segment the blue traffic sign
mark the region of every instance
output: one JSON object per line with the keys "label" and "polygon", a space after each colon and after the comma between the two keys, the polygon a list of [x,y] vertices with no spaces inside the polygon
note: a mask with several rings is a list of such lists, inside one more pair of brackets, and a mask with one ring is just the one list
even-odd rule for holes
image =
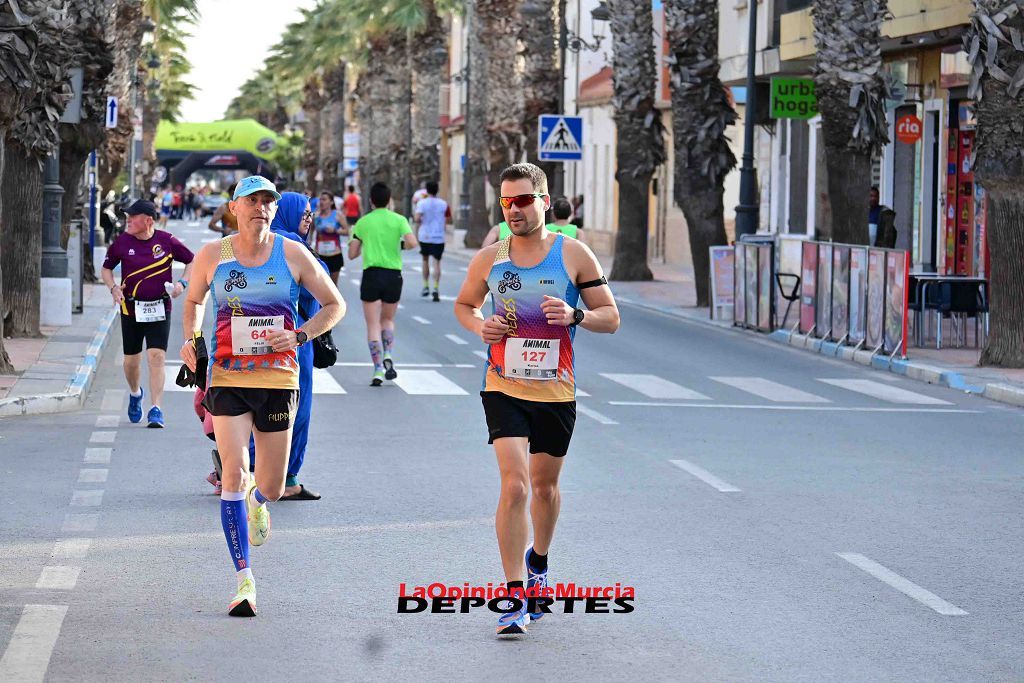
{"label": "blue traffic sign", "polygon": [[539,117],[538,156],[539,161],[581,161],[583,154],[583,118],[576,116],[542,115]]}
{"label": "blue traffic sign", "polygon": [[118,124],[118,102],[116,97],[112,96],[108,96],[107,101],[105,123],[107,129],[116,128]]}

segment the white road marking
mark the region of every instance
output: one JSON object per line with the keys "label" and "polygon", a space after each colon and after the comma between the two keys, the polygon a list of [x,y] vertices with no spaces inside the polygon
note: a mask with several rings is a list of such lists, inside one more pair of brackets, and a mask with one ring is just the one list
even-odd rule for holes
{"label": "white road marking", "polygon": [[0,662],[0,680],[24,682],[35,681],[43,681],[68,607],[63,605],[26,605]]}
{"label": "white road marking", "polygon": [[473,353],[482,359],[486,360],[487,358],[487,354],[485,351],[479,350],[474,350],[474,352]]}
{"label": "white road marking", "polygon": [[358,286],[361,284],[361,280],[357,278],[350,278],[350,282],[354,285]]}
{"label": "white road marking", "polygon": [[85,455],[83,461],[86,464],[108,464],[110,463],[112,448],[86,448]]}
{"label": "white road marking", "polygon": [[[473,364],[453,364],[431,363],[405,363],[397,362],[395,367],[408,368],[475,368],[479,366]],[[334,366],[347,367],[372,367],[372,363],[368,362],[337,362]]]}
{"label": "white road marking", "polygon": [[417,395],[467,395],[466,391],[436,371],[430,370],[409,370],[403,369],[399,366],[400,370],[398,378],[394,382],[408,394]]}
{"label": "white road marking", "polygon": [[782,384],[760,377],[709,377],[713,380],[769,400],[779,402],[812,403],[831,403],[826,398]]}
{"label": "white road marking", "polygon": [[90,437],[90,443],[113,443],[115,440],[117,432],[111,431],[93,431]]}
{"label": "white road marking", "polygon": [[106,411],[119,411],[123,406],[126,390],[118,390],[108,389],[104,391],[104,396],[101,403],[101,410]]}
{"label": "white road marking", "polygon": [[924,408],[894,408],[860,407],[818,406],[751,405],[731,404],[703,404],[627,401],[608,401],[609,405],[648,407],[677,407],[701,409],[769,410],[774,411],[811,411],[844,412],[895,413],[937,413],[979,414],[983,411],[958,409]]}
{"label": "white road marking", "polygon": [[35,586],[38,589],[63,590],[74,590],[81,568],[76,566],[46,566],[42,570],[39,578]]}
{"label": "white road marking", "polygon": [[90,469],[84,468],[81,469],[79,474],[78,483],[103,483],[107,481],[108,477],[108,469],[104,468]]}
{"label": "white road marking", "polygon": [[598,412],[577,403],[576,408],[577,412],[593,419],[602,424],[609,425],[615,425],[619,423],[609,418]]}
{"label": "white road marking", "polygon": [[62,532],[68,533],[85,532],[95,531],[98,523],[99,514],[95,513],[89,513],[87,514],[66,514],[62,528]]}
{"label": "white road marking", "polygon": [[221,240],[223,238],[216,237],[212,237],[210,238],[206,238],[202,239],[202,243],[206,244],[207,243],[217,242]]}
{"label": "white road marking", "polygon": [[119,424],[120,416],[116,414],[110,415],[101,415],[97,416],[96,423],[96,428],[117,428]]}
{"label": "white road marking", "polygon": [[445,334],[446,338],[458,345],[468,345],[470,343],[454,334]]}
{"label": "white road marking", "polygon": [[709,400],[709,397],[654,375],[646,374],[616,373],[599,373],[604,377],[652,398],[665,399],[700,400]]}
{"label": "white road marking", "polygon": [[78,559],[85,558],[92,543],[92,538],[72,538],[70,539],[62,539],[55,542],[51,557],[54,559],[62,559],[71,558]]}
{"label": "white road marking", "polygon": [[575,392],[577,397],[589,397],[592,395],[577,386]]}
{"label": "white road marking", "polygon": [[95,507],[101,505],[104,492],[103,490],[89,490],[81,491],[77,490],[72,493],[70,505],[74,507]]}
{"label": "white road marking", "polygon": [[668,461],[721,492],[740,492],[740,489],[722,480],[700,467],[686,460],[678,459],[673,459]]}
{"label": "white road marking", "polygon": [[927,590],[861,554],[845,552],[846,553],[836,553],[839,557],[847,561],[883,582],[942,615],[949,616],[960,616],[967,615],[967,612],[946,601]]}
{"label": "white road marking", "polygon": [[412,319],[419,323],[424,325],[428,325],[433,324],[428,320],[420,316],[412,316]]}
{"label": "white road marking", "polygon": [[950,402],[900,388],[879,383],[871,380],[855,379],[818,379],[818,381],[883,400],[895,403],[930,405],[951,405]]}
{"label": "white road marking", "polygon": [[345,390],[326,369],[314,368],[313,373],[313,394],[346,394]]}

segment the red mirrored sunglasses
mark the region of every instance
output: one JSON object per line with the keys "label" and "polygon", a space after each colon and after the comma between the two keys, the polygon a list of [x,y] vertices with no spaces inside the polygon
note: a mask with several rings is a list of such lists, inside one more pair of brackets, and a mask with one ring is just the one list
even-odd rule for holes
{"label": "red mirrored sunglasses", "polygon": [[521,209],[531,205],[536,198],[544,198],[546,195],[538,193],[531,193],[529,194],[523,194],[510,197],[503,196],[498,199],[502,207],[506,209],[510,208],[513,204]]}

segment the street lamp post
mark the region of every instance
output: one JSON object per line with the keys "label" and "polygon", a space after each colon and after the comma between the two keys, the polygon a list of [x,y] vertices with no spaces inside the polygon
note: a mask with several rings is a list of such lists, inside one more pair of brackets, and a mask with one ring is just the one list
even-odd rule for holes
{"label": "street lamp post", "polygon": [[[141,45],[133,51],[131,63],[132,72],[131,85],[131,119],[133,127],[133,136],[129,151],[129,197],[133,200],[138,199],[137,190],[136,168],[142,142],[141,136],[142,118],[139,112],[139,102],[138,97],[139,79],[138,72],[139,66],[138,62],[141,49]],[[148,17],[144,17],[140,26],[144,40],[145,35],[154,31],[156,27],[155,23]]]}
{"label": "street lamp post", "polygon": [[757,19],[757,0],[747,0],[749,17],[745,115],[744,128],[744,147],[740,177],[739,204],[736,208],[736,238],[746,234],[756,234],[759,223],[759,207],[756,194],[756,170],[753,164],[755,123],[757,105],[755,71]]}

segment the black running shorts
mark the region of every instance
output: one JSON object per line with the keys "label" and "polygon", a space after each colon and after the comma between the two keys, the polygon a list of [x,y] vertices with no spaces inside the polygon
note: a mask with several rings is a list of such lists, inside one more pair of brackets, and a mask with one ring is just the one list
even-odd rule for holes
{"label": "black running shorts", "polygon": [[445,247],[445,243],[428,243],[420,242],[420,252],[423,257],[432,257],[438,260],[441,260]]}
{"label": "black running shorts", "polygon": [[254,417],[254,428],[261,432],[279,432],[288,430],[293,424],[298,404],[298,389],[269,389],[246,387],[212,387],[207,390],[203,404],[213,416],[235,416],[252,413]]}
{"label": "black running shorts", "polygon": [[496,439],[508,437],[528,437],[530,446],[529,453],[544,453],[561,458],[566,455],[573,432],[576,418],[576,401],[562,402],[550,402],[530,401],[512,397],[500,392],[487,391],[481,393],[489,436],[488,443],[492,444]]}
{"label": "black running shorts", "polygon": [[146,349],[160,349],[166,351],[168,343],[170,326],[169,313],[163,321],[159,321],[140,323],[132,316],[121,313],[121,330],[124,356],[142,353],[144,341]]}
{"label": "black running shorts", "polygon": [[343,254],[339,253],[340,254],[325,256],[319,256],[320,259],[327,265],[330,272],[337,272],[341,270],[344,265],[344,261]]}
{"label": "black running shorts", "polygon": [[363,271],[360,289],[360,299],[365,302],[383,301],[385,303],[394,304],[400,300],[403,280],[401,271],[386,268],[370,267]]}

